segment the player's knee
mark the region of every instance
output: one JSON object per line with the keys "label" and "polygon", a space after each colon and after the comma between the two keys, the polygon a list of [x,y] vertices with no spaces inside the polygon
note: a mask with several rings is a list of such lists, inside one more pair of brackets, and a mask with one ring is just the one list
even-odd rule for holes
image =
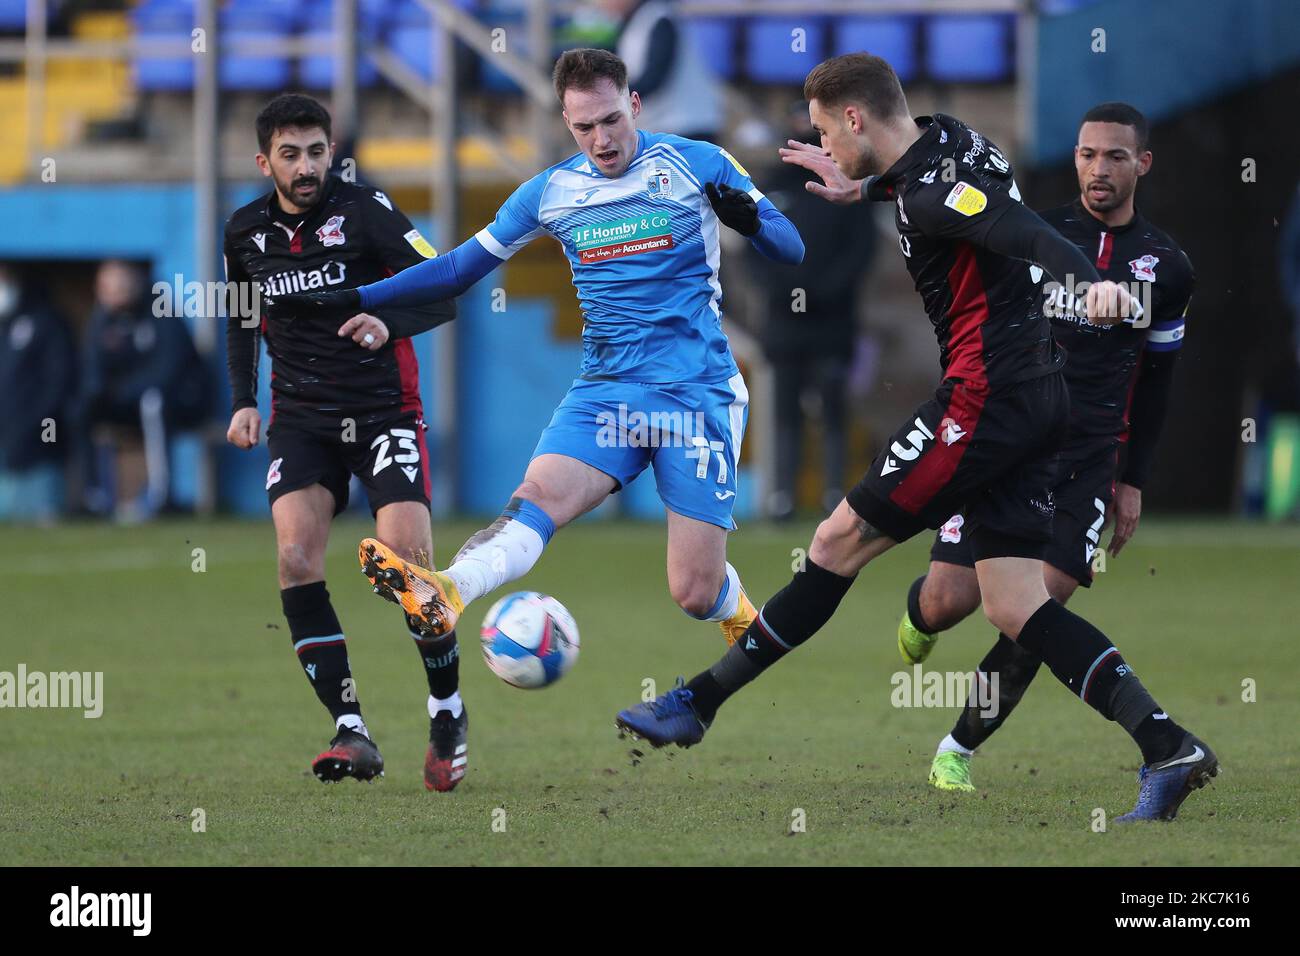
{"label": "player's knee", "polygon": [[922,615],[927,625],[935,631],[943,631],[954,627],[977,609],[980,604],[980,596],[977,582],[973,587],[966,586],[964,581],[935,580],[931,574],[922,587],[919,599]]}
{"label": "player's knee", "polygon": [[1061,604],[1066,604],[1078,587],[1080,583],[1074,578],[1049,567],[1049,573],[1045,574],[1045,585],[1050,596]]}
{"label": "player's knee", "polygon": [[431,537],[422,536],[417,530],[413,529],[409,533],[391,534],[377,537],[403,559],[420,564],[424,564],[431,560],[432,548]]}
{"label": "player's knee", "polygon": [[851,551],[856,531],[835,520],[835,514],[821,521],[816,530],[809,547],[808,555],[811,560],[822,567],[829,567],[844,557],[847,552]]}
{"label": "player's knee", "polygon": [[809,548],[808,559],[820,567],[842,576],[853,576],[869,563],[896,543],[885,534],[855,512],[847,500],[842,500],[833,512],[819,524]]}
{"label": "player's knee", "polygon": [[703,619],[707,617],[717,600],[721,585],[721,580],[714,581],[710,575],[682,575],[670,577],[669,584],[670,593],[675,603],[687,614],[693,617]]}
{"label": "player's knee", "polygon": [[512,494],[510,498],[521,498],[539,506],[544,506],[546,498],[546,493],[541,483],[533,479],[525,478]]}
{"label": "player's knee", "polygon": [[525,478],[512,494],[511,500],[520,499],[529,502],[539,508],[549,516],[557,528],[566,524],[573,518],[571,501],[572,489],[566,490],[552,481],[542,481],[532,478]]}
{"label": "player's knee", "polygon": [[996,629],[1014,639],[1018,637],[1023,625],[1037,609],[1037,605],[1033,606],[1016,595],[984,595],[983,606],[985,617]]}
{"label": "player's knee", "polygon": [[946,561],[932,560],[925,576],[914,583],[908,592],[907,606],[914,625],[930,633],[937,633],[951,629],[980,607],[981,600],[978,578],[973,568]]}
{"label": "player's knee", "polygon": [[278,546],[278,566],[281,588],[292,587],[323,579],[323,560],[308,554],[307,549],[297,542],[284,542]]}

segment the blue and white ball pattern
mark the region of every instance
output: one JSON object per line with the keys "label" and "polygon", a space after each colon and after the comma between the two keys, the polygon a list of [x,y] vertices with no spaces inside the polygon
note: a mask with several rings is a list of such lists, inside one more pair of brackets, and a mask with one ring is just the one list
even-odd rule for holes
{"label": "blue and white ball pattern", "polygon": [[579,632],[573,617],[557,599],[537,592],[524,591],[509,594],[495,603],[487,613],[481,628],[482,649],[487,666],[501,679],[512,686],[529,689],[545,687],[555,682],[572,667],[579,654]]}

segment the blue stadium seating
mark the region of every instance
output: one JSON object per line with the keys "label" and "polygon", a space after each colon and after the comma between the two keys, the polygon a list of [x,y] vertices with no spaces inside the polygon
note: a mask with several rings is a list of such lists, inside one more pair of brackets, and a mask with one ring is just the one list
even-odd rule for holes
{"label": "blue stadium seating", "polygon": [[1039,13],[1048,16],[1068,13],[1095,4],[1099,0],[1040,0]]}
{"label": "blue stadium seating", "polygon": [[[522,8],[497,1],[478,15],[478,19],[490,29],[504,28],[507,50],[512,54],[528,56],[527,26]],[[515,95],[522,92],[518,85],[494,65],[492,56],[482,58],[480,80],[483,90],[494,94]]]}
{"label": "blue stadium seating", "polygon": [[[194,21],[194,0],[147,0],[130,13],[136,36],[148,39],[172,39],[190,43]],[[192,89],[194,80],[194,61],[190,55],[177,58],[139,57],[134,64],[136,87],[143,91],[187,91]]]}
{"label": "blue stadium seating", "polygon": [[[752,20],[747,29],[746,73],[754,82],[776,84],[801,84],[810,70],[825,57],[825,20],[815,17],[765,17]],[[804,49],[800,52],[792,50],[796,30],[803,30]]]}
{"label": "blue stadium seating", "polygon": [[[303,88],[313,90],[324,90],[332,88],[335,72],[332,48],[334,33],[327,29],[323,32],[310,32],[303,35],[304,40],[322,52],[303,57],[298,66],[298,79]],[[378,81],[378,70],[368,56],[359,51],[357,67],[358,84],[363,87],[373,86]],[[372,27],[363,26],[360,32],[364,41]]]}
{"label": "blue stadium seating", "polygon": [[838,19],[835,25],[833,55],[840,55],[855,52],[865,52],[882,57],[893,67],[904,84],[916,79],[919,69],[918,37],[919,31],[919,18],[908,16],[882,16],[878,17],[846,17]]}
{"label": "blue stadium seating", "polygon": [[[370,6],[374,7],[373,14],[386,18],[388,25],[392,27],[402,26],[427,27],[431,25],[431,17],[425,8],[415,0],[391,0],[387,4],[371,2]],[[381,13],[381,8],[387,8]]]}
{"label": "blue stadium seating", "polygon": [[240,28],[255,29],[269,21],[274,21],[287,32],[294,33],[310,11],[310,4],[304,0],[227,0],[219,10],[220,22],[226,30]]}
{"label": "blue stadium seating", "polygon": [[26,18],[26,0],[0,0],[0,31],[21,31],[25,28]]}
{"label": "blue stadium seating", "polygon": [[[762,84],[801,84],[809,69],[827,55],[863,50],[885,57],[907,84],[921,78],[944,82],[1000,82],[1014,76],[1015,15],[855,15],[821,16],[683,17],[683,29],[708,66],[723,80],[743,79]],[[287,57],[222,57],[222,86],[232,90],[268,90],[297,82],[310,89],[327,89],[333,81],[333,61],[324,44],[332,30],[333,0],[227,0],[220,14],[227,38],[304,35],[322,44],[320,54],[306,56],[297,64]],[[427,10],[416,0],[360,0],[358,14],[361,34],[371,42],[383,39],[395,55],[426,81],[435,81],[441,70],[430,44],[435,27]],[[143,0],[130,14],[139,36],[188,37],[193,25],[194,0]],[[524,53],[524,12],[516,0],[454,0],[457,6],[473,13],[485,25],[506,27],[511,52]],[[193,87],[193,60],[185,58],[170,60],[141,60],[135,65],[139,89],[184,91]],[[481,62],[481,89],[497,94],[517,94],[520,90],[489,58]],[[22,23],[24,0],[0,0],[0,30],[10,17]],[[364,55],[358,67],[360,83],[368,87],[378,82],[378,71]],[[1058,13],[1089,5],[1097,0],[1049,0],[1047,9]],[[791,49],[795,29],[806,30],[804,53]]]}
{"label": "blue stadium seating", "polygon": [[[286,56],[264,55],[236,55],[228,47],[222,51],[219,66],[219,82],[223,89],[234,91],[262,91],[281,90],[290,85],[293,77],[292,60]],[[220,15],[224,41],[229,45],[244,39],[265,39],[291,36],[296,16],[288,13],[286,4],[274,2],[264,8],[250,6],[246,4],[224,9]]]}
{"label": "blue stadium seating", "polygon": [[413,70],[425,81],[434,81],[440,74],[439,65],[435,61],[432,49],[433,28],[427,25],[421,26],[403,25],[399,23],[391,32],[389,42],[392,51],[402,62]]}
{"label": "blue stadium seating", "polygon": [[[296,24],[300,32],[311,34],[326,32],[333,28],[334,16],[334,0],[286,0],[297,5]],[[383,32],[393,21],[400,4],[394,0],[358,0],[357,16],[359,29],[367,35],[376,36]],[[242,3],[256,3],[258,0],[238,0]],[[415,0],[405,0],[413,4]]]}
{"label": "blue stadium seating", "polygon": [[[426,26],[430,25],[431,17],[425,7],[416,0],[361,0],[361,15],[376,18],[383,18],[389,25]],[[522,19],[521,11],[510,9],[499,11],[500,4],[494,4],[489,13],[480,12],[481,4],[476,0],[453,0],[453,5],[478,17],[480,21],[486,24],[494,24],[499,22],[491,17],[491,12],[501,12],[503,16]]]}
{"label": "blue stadium seating", "polygon": [[693,43],[705,63],[720,79],[733,79],[736,73],[735,40],[737,34],[736,19],[729,17],[691,19],[685,20],[683,33]]}
{"label": "blue stadium seating", "polygon": [[1015,70],[1012,49],[1014,18],[1009,15],[964,15],[960,16],[935,16],[926,21],[926,71],[932,80],[942,82],[995,82],[1009,79]]}

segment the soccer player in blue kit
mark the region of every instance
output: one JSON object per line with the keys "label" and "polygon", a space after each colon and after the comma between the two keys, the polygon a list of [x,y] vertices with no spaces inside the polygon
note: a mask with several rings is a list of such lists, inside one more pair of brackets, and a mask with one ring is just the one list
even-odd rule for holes
{"label": "soccer player in blue kit", "polygon": [[297,316],[349,316],[378,308],[446,299],[462,293],[532,240],[548,233],[562,244],[585,317],[581,371],[542,434],[522,481],[499,518],[469,539],[444,572],[418,567],[372,538],[361,542],[361,565],[379,593],[398,602],[431,636],[448,633],[468,603],[529,572],[556,529],[591,510],[650,466],[668,514],[667,574],[671,597],[692,618],[718,622],[730,644],[749,627],[756,613],[725,555],[749,396],[720,324],[719,223],[737,230],[772,260],[796,265],[805,251],[797,230],[752,183],[745,169],[724,150],[710,143],[636,129],[639,95],[628,89],[626,66],[609,51],[581,49],[564,52],[554,67],[554,87],[580,152],[527,180],[503,205],[492,223],[455,249],[383,281],[349,290],[280,296],[271,308]]}

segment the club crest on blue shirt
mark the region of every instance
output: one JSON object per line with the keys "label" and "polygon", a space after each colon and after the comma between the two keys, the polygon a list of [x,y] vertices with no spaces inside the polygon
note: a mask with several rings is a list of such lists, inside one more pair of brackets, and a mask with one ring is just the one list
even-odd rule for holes
{"label": "club crest on blue shirt", "polygon": [[666,168],[658,167],[652,167],[645,174],[647,194],[651,198],[667,198],[672,196],[673,190],[673,184],[671,174]]}

